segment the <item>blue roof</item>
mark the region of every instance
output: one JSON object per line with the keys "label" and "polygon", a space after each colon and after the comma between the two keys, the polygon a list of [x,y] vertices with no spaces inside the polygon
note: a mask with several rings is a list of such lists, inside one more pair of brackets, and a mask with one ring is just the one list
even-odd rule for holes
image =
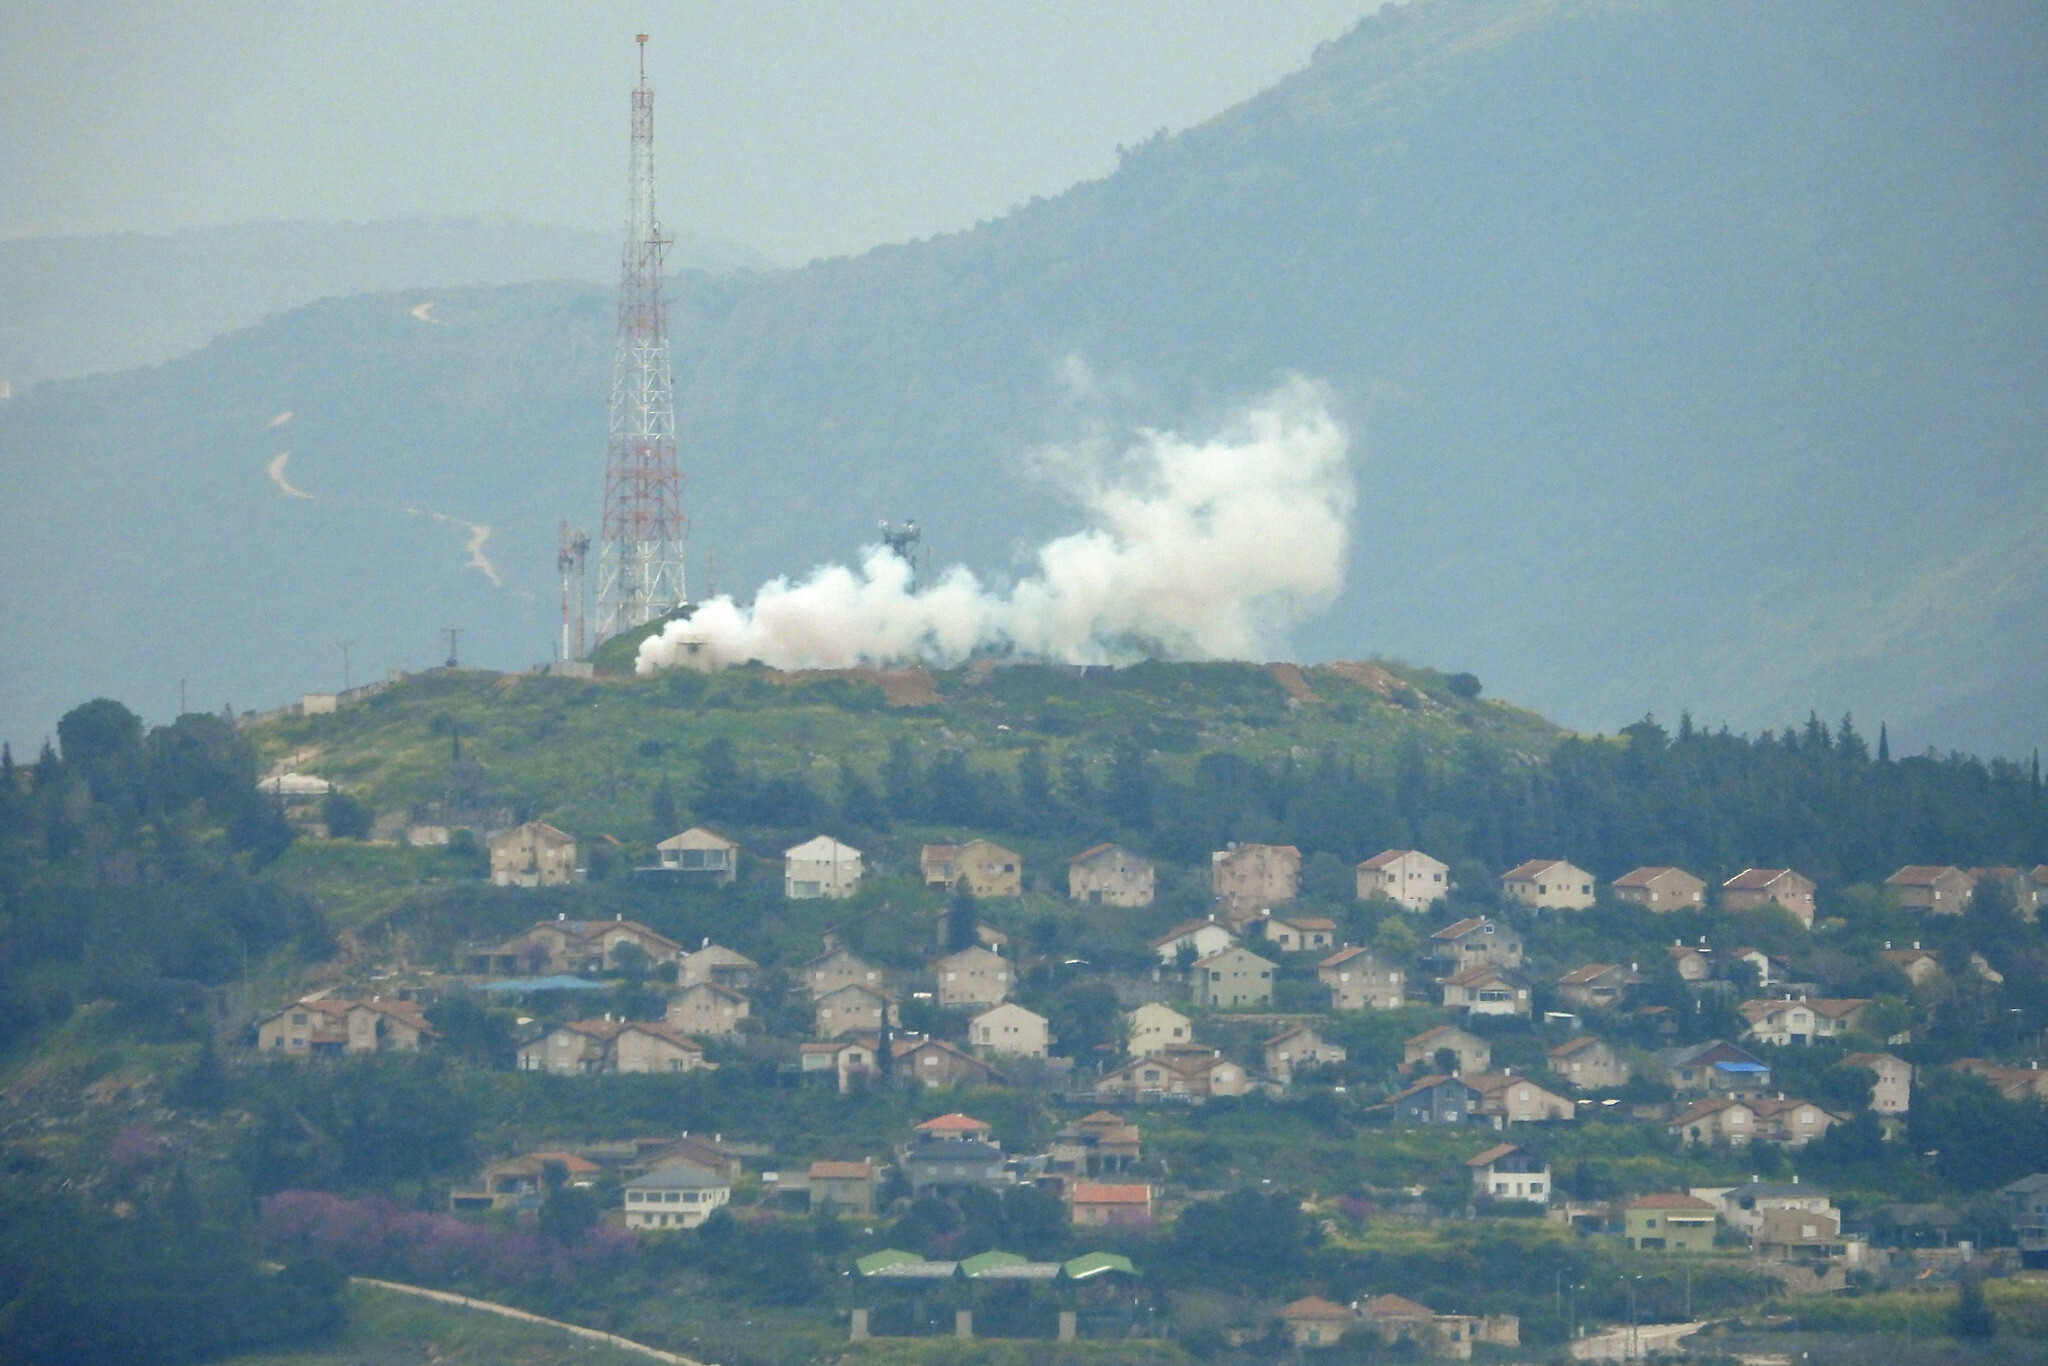
{"label": "blue roof", "polygon": [[1760,1073],[1769,1071],[1768,1066],[1756,1063],[1733,1062],[1724,1061],[1713,1064],[1717,1070],[1746,1073]]}
{"label": "blue roof", "polygon": [[549,977],[504,980],[482,984],[480,989],[486,991],[523,993],[556,990],[603,990],[603,984],[568,975],[554,975]]}

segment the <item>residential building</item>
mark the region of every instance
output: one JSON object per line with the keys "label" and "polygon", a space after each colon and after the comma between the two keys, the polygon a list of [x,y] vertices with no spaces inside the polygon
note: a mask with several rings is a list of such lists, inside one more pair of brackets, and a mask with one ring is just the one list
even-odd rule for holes
{"label": "residential building", "polygon": [[1111,1226],[1147,1229],[1152,1223],[1152,1189],[1148,1183],[1108,1183],[1081,1181],[1073,1184],[1070,1194],[1071,1223],[1076,1226]]}
{"label": "residential building", "polygon": [[663,840],[656,845],[659,870],[717,884],[729,884],[735,879],[740,855],[740,845],[704,827],[694,827]]}
{"label": "residential building", "polygon": [[898,1154],[898,1167],[912,1188],[913,1196],[937,1195],[942,1197],[960,1195],[971,1189],[999,1189],[1016,1184],[1006,1166],[1007,1158],[998,1145],[981,1138],[918,1141]]}
{"label": "residential building", "polygon": [[574,878],[577,848],[574,837],[544,822],[532,821],[498,833],[489,839],[489,858],[491,878],[493,885],[529,887],[566,884]]}
{"label": "residential building", "polygon": [[1335,943],[1336,927],[1334,921],[1324,917],[1300,915],[1280,916],[1264,915],[1254,922],[1265,942],[1284,953],[1327,952]]}
{"label": "residential building", "polygon": [[1789,967],[1784,959],[1769,954],[1752,946],[1739,946],[1727,952],[1727,960],[1731,968],[1736,963],[1745,963],[1755,971],[1758,985],[1764,987],[1785,980],[1789,974]]}
{"label": "residential building", "polygon": [[1711,950],[1703,946],[1692,946],[1676,942],[1665,951],[1680,978],[1687,983],[1701,982],[1709,979],[1713,972],[1713,960]]}
{"label": "residential building", "polygon": [[1005,1003],[976,1016],[968,1024],[968,1038],[971,1045],[985,1055],[998,1057],[1046,1058],[1050,1040],[1048,1019],[1015,1003]]}
{"label": "residential building", "polygon": [[1410,1344],[1415,1353],[1458,1359],[1471,1359],[1475,1342],[1507,1348],[1519,1347],[1519,1318],[1514,1315],[1475,1316],[1437,1313],[1415,1301],[1397,1295],[1385,1294],[1369,1298],[1359,1308],[1358,1317],[1364,1330],[1374,1333],[1384,1345]]}
{"label": "residential building", "polygon": [[1247,918],[1259,911],[1297,898],[1301,856],[1295,845],[1235,844],[1212,854],[1212,893],[1229,919]]}
{"label": "residential building", "polygon": [[1828,1216],[1839,1228],[1839,1212],[1833,1207],[1829,1193],[1824,1189],[1794,1180],[1789,1183],[1767,1183],[1753,1177],[1752,1182],[1728,1187],[1697,1187],[1692,1194],[1713,1204],[1724,1222],[1746,1236],[1753,1238],[1763,1231],[1766,1220],[1775,1216],[1790,1215],[1807,1217]]}
{"label": "residential building", "polygon": [[2048,1174],[2036,1173],[2010,1183],[1996,1192],[2012,1226],[2023,1267],[2030,1269],[2048,1268]]}
{"label": "residential building", "polygon": [[1528,1016],[1531,1012],[1529,989],[1490,964],[1483,963],[1442,979],[1443,1005],[1446,1009],[1463,1011],[1470,1015],[1513,1015]]}
{"label": "residential building", "polygon": [[1576,1116],[1576,1103],[1526,1076],[1503,1073],[1462,1074],[1460,1078],[1480,1096],[1475,1114],[1492,1120],[1496,1129],[1519,1123],[1573,1120]]}
{"label": "residential building", "polygon": [[1244,1067],[1221,1056],[1216,1050],[1196,1047],[1182,1047],[1139,1058],[1106,1074],[1096,1085],[1096,1095],[1103,1099],[1128,1099],[1140,1101],[1178,1100],[1199,1103],[1213,1096],[1242,1096],[1251,1089]]}
{"label": "residential building", "polygon": [[1142,1057],[1162,1051],[1170,1046],[1192,1043],[1192,1025],[1189,1018],[1163,1004],[1154,1002],[1139,1006],[1125,1016],[1127,1051],[1132,1057]]}
{"label": "residential building", "polygon": [[1626,1247],[1638,1251],[1712,1252],[1719,1217],[1713,1204],[1681,1191],[1642,1195],[1628,1201],[1624,1207],[1624,1231]]}
{"label": "residential building", "polygon": [[799,1047],[800,1071],[801,1075],[830,1074],[835,1078],[837,1090],[842,1094],[849,1094],[856,1082],[863,1082],[876,1075],[876,1043],[872,1039],[842,1038],[833,1040],[800,1043]]}
{"label": "residential building", "polygon": [[1373,1009],[1397,1009],[1405,1004],[1405,973],[1401,968],[1384,964],[1368,949],[1355,946],[1342,949],[1319,962],[1317,970],[1318,980],[1330,990],[1332,1009],[1342,1011]]}
{"label": "residential building", "polygon": [[1755,1140],[1797,1147],[1820,1137],[1840,1118],[1808,1101],[1778,1096],[1724,1097],[1699,1101],[1668,1122],[1667,1130],[1687,1145],[1723,1141],[1737,1145]]}
{"label": "residential building", "polygon": [[706,1060],[703,1046],[664,1022],[632,1022],[617,1031],[610,1040],[609,1067],[599,1068],[625,1074],[675,1073],[714,1068]]}
{"label": "residential building", "polygon": [[860,985],[879,991],[882,985],[882,970],[842,947],[835,946],[820,956],[805,963],[802,968],[804,985],[815,1000],[847,985]]}
{"label": "residential building", "polygon": [[1001,1080],[1000,1074],[986,1062],[966,1053],[951,1043],[934,1039],[900,1039],[892,1041],[892,1065],[896,1077],[913,1078],[928,1088],[958,1084],[971,1085],[993,1085]]}
{"label": "residential building", "polygon": [[1309,1296],[1286,1305],[1277,1313],[1291,1345],[1298,1347],[1328,1347],[1337,1345],[1347,1330],[1355,1325],[1356,1318],[1350,1309],[1317,1296]]}
{"label": "residential building", "polygon": [[1610,964],[1594,963],[1576,968],[1559,978],[1556,985],[1559,996],[1584,1007],[1606,1009],[1616,1006],[1632,988],[1641,984],[1643,979],[1633,968]]}
{"label": "residential building", "polygon": [[1467,917],[1431,934],[1427,947],[1430,957],[1443,966],[1447,973],[1455,973],[1480,964],[1488,964],[1503,969],[1518,969],[1523,963],[1523,938],[1517,931],[1488,917]]}
{"label": "residential building", "polygon": [[1869,1107],[1873,1113],[1883,1116],[1903,1115],[1909,1112],[1913,1071],[1912,1065],[1889,1053],[1875,1052],[1855,1052],[1843,1058],[1845,1065],[1868,1068],[1875,1076],[1870,1096]]}
{"label": "residential building", "polygon": [[1792,914],[1806,928],[1811,929],[1816,913],[1814,882],[1793,870],[1749,868],[1722,883],[1721,900],[1724,909],[1730,911],[1762,910],[1774,905]]}
{"label": "residential building", "polygon": [[758,963],[735,950],[707,941],[698,951],[684,955],[679,962],[678,983],[684,986],[709,983],[733,992],[742,992],[751,987],[760,967]]}
{"label": "residential building", "polygon": [[1481,1100],[1480,1093],[1460,1078],[1429,1073],[1382,1102],[1382,1106],[1392,1111],[1397,1122],[1412,1124],[1460,1124],[1468,1121],[1477,1113]]}
{"label": "residential building", "polygon": [[475,1213],[494,1210],[536,1211],[554,1189],[590,1187],[601,1173],[601,1167],[576,1154],[563,1151],[546,1151],[526,1154],[486,1166],[473,1187],[451,1190],[448,1209],[455,1213]]}
{"label": "residential building", "polygon": [[633,1229],[695,1228],[730,1200],[731,1188],[723,1176],[681,1163],[660,1167],[624,1184],[625,1225]]}
{"label": "residential building", "polygon": [[1276,965],[1240,946],[1233,946],[1199,960],[1189,969],[1193,998],[1197,1005],[1215,1008],[1237,1008],[1270,1004]]}
{"label": "residential building", "polygon": [[1189,961],[1213,954],[1236,943],[1237,935],[1212,915],[1207,918],[1183,922],[1148,942],[1164,966],[1175,966],[1187,955],[1191,955]]}
{"label": "residential building", "polygon": [[709,982],[699,982],[685,988],[668,1002],[664,1016],[668,1024],[681,1032],[694,1035],[731,1035],[739,1030],[739,1021],[750,1015],[750,1003],[747,997]]}
{"label": "residential building", "polygon": [[1403,1070],[1418,1069],[1422,1072],[1440,1071],[1438,1054],[1447,1051],[1454,1055],[1456,1073],[1482,1073],[1490,1068],[1490,1045],[1484,1039],[1451,1025],[1439,1025],[1404,1041]]}
{"label": "residential building", "polygon": [[1514,1144],[1498,1144],[1466,1160],[1466,1165],[1471,1173],[1475,1198],[1528,1201],[1547,1204],[1552,1190],[1548,1161]]}
{"label": "residential building", "polygon": [[838,1039],[850,1034],[878,1034],[886,1025],[893,1026],[899,1023],[895,997],[887,991],[857,983],[849,983],[814,998],[815,1032],[822,1039]]}
{"label": "residential building", "polygon": [[924,845],[920,857],[920,871],[927,886],[941,886],[949,890],[964,879],[969,891],[977,898],[1017,897],[1022,894],[1022,855],[986,840],[976,839],[958,845]]}
{"label": "residential building", "polygon": [[1638,905],[1657,913],[1703,908],[1706,882],[1682,869],[1666,866],[1647,866],[1636,869],[1613,882],[1611,886],[1616,900]]}
{"label": "residential building", "polygon": [[1892,949],[1888,943],[1880,955],[1883,960],[1897,967],[1914,987],[1924,986],[1940,974],[1938,951],[1922,949],[1917,941],[1910,949]]}
{"label": "residential building", "polygon": [[1346,1061],[1347,1053],[1343,1046],[1325,1041],[1313,1027],[1304,1024],[1294,1026],[1264,1041],[1262,1051],[1266,1075],[1284,1085],[1291,1084],[1295,1070]]}
{"label": "residential building", "polygon": [[1580,1035],[1547,1051],[1547,1064],[1550,1072],[1577,1088],[1584,1090],[1606,1090],[1626,1084],[1632,1075],[1631,1068],[1608,1043],[1591,1035]]}
{"label": "residential building", "polygon": [[1860,1264],[1866,1244],[1860,1236],[1846,1235],[1841,1231],[1841,1211],[1830,1208],[1819,1212],[1776,1211],[1763,1215],[1751,1235],[1752,1251],[1759,1259],[1778,1262],[1798,1262],[1820,1272],[1824,1268],[1812,1265],[1821,1259],[1844,1262],[1850,1266]]}
{"label": "residential building", "polygon": [[1536,908],[1573,910],[1591,907],[1595,901],[1595,880],[1593,875],[1563,860],[1530,860],[1500,875],[1503,895]]}
{"label": "residential building", "polygon": [[861,851],[825,835],[819,835],[785,851],[785,898],[790,899],[844,899],[857,893],[863,873]]}
{"label": "residential building", "polygon": [[993,1126],[956,1110],[913,1125],[913,1131],[918,1142],[963,1141],[980,1141],[999,1148],[1001,1144],[992,1138]]}
{"label": "residential building", "polygon": [[1907,865],[1888,877],[1884,885],[1896,892],[1901,907],[1933,914],[1960,914],[1968,908],[1975,880],[1970,874],[1955,866]]}
{"label": "residential building", "polygon": [[1669,1083],[1677,1093],[1752,1094],[1770,1087],[1769,1067],[1752,1053],[1726,1041],[1712,1040],[1703,1044],[1664,1050],[1658,1056],[1667,1068]]}
{"label": "residential building", "polygon": [[988,949],[976,946],[937,960],[932,967],[937,985],[937,1001],[942,1006],[993,1006],[1005,1000],[1014,983],[1014,973],[1010,962]]}
{"label": "residential building", "polygon": [[632,1073],[670,1073],[709,1069],[702,1046],[666,1022],[640,1022],[606,1019],[575,1021],[558,1026],[520,1047],[517,1054],[518,1069],[564,1075],[584,1075],[605,1072]]}
{"label": "residential building", "polygon": [[877,1172],[871,1160],[857,1161],[818,1160],[811,1163],[806,1174],[810,1206],[813,1211],[828,1209],[841,1213],[870,1216],[876,1212]]}
{"label": "residential building", "polygon": [[426,1040],[439,1036],[416,1003],[397,999],[324,997],[303,999],[259,1021],[256,1047],[264,1055],[294,1057],[418,1050]]}
{"label": "residential building", "polygon": [[1114,844],[1099,844],[1069,859],[1069,896],[1073,901],[1122,907],[1143,907],[1153,903],[1155,888],[1155,868],[1152,862]]}
{"label": "residential building", "polygon": [[637,954],[644,963],[652,965],[679,961],[682,945],[641,923],[620,918],[609,920],[557,920],[539,922],[518,936],[490,948],[470,951],[466,956],[465,970],[474,973],[594,973],[622,965]]}
{"label": "residential building", "polygon": [[1814,999],[1780,1000],[1759,999],[1742,1002],[1738,1010],[1750,1024],[1743,1037],[1778,1046],[1807,1045],[1818,1039],[1840,1037],[1855,1031],[1864,1012],[1871,1003],[1868,999]]}
{"label": "residential building", "polygon": [[1447,895],[1450,888],[1448,865],[1426,854],[1412,850],[1387,850],[1356,865],[1356,893],[1359,901],[1379,897],[1393,901],[1407,911],[1422,912]]}
{"label": "residential building", "polygon": [[1048,1148],[1048,1170],[1053,1173],[1077,1176],[1096,1176],[1123,1171],[1141,1158],[1141,1136],[1139,1128],[1113,1112],[1099,1111],[1072,1122],[1057,1133]]}
{"label": "residential building", "polygon": [[2006,1066],[1975,1058],[1963,1058],[1950,1064],[1952,1069],[1982,1078],[1992,1084],[2005,1097],[2012,1100],[2035,1099],[2048,1100],[2048,1070],[2041,1069],[2037,1060],[2024,1067]]}

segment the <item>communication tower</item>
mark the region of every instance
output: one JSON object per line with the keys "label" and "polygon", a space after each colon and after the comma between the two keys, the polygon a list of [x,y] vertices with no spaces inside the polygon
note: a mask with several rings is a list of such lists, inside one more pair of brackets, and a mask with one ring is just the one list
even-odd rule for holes
{"label": "communication tower", "polygon": [[682,478],[677,464],[673,378],[667,326],[662,262],[671,239],[663,238],[655,206],[653,93],[644,76],[645,34],[639,34],[640,79],[632,94],[630,186],[617,321],[593,644],[665,616],[686,604],[685,567],[687,524],[681,509]]}
{"label": "communication tower", "polygon": [[563,662],[582,660],[587,652],[586,629],[586,568],[590,539],[585,531],[570,531],[567,521],[560,523],[557,563],[561,581],[561,606],[562,616],[560,657]]}
{"label": "communication tower", "polygon": [[921,541],[921,533],[915,520],[897,524],[884,520],[880,524],[880,535],[885,546],[911,567],[912,572],[911,591],[915,592],[919,584],[917,549]]}

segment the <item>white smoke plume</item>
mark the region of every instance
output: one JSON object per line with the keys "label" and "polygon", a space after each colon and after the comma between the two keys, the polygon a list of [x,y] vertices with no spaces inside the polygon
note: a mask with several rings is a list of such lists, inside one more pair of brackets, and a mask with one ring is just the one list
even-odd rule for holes
{"label": "white smoke plume", "polygon": [[635,666],[641,675],[680,665],[708,669],[754,660],[779,668],[836,668],[915,661],[947,666],[984,651],[1075,663],[1114,663],[1146,658],[1259,658],[1280,648],[1292,620],[1326,606],[1341,586],[1354,493],[1347,439],[1320,384],[1293,379],[1244,411],[1205,441],[1144,429],[1114,469],[1080,451],[1048,452],[1089,514],[1090,528],[1040,546],[1034,571],[1005,592],[990,588],[959,565],[913,593],[910,566],[884,547],[868,547],[858,568],[822,566],[798,584],[781,577],[762,586],[749,608],[720,595],[641,643]]}

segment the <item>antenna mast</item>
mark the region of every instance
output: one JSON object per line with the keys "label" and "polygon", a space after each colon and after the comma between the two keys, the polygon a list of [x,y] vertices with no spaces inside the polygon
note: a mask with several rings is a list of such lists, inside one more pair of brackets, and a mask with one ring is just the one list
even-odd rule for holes
{"label": "antenna mast", "polygon": [[666,616],[687,604],[684,567],[688,524],[681,511],[682,480],[677,464],[673,377],[666,318],[663,263],[670,240],[662,236],[655,205],[653,146],[653,92],[646,82],[644,64],[646,34],[638,34],[640,79],[632,94],[630,191],[618,307],[596,609],[595,642]]}

